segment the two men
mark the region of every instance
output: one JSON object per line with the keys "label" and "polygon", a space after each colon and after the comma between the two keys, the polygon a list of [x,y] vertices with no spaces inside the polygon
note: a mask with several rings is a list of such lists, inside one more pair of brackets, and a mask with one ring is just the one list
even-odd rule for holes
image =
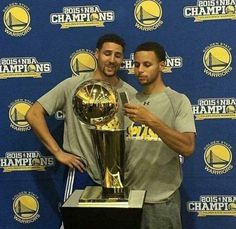
{"label": "two men", "polygon": [[[181,184],[182,176],[179,155],[188,156],[192,154],[195,144],[195,127],[190,102],[186,96],[175,91],[165,85],[160,74],[165,66],[165,49],[156,42],[147,42],[138,46],[135,51],[135,73],[140,83],[144,87],[144,91],[136,94],[135,98],[128,104],[124,108],[126,114],[132,121],[127,129],[127,147],[128,153],[126,165],[126,185],[133,189],[140,189],[147,190],[143,212],[142,223],[142,228],[181,229],[180,203],[178,190]],[[101,183],[99,173],[93,153],[93,148],[89,131],[86,127],[80,124],[73,112],[72,103],[72,97],[78,85],[87,80],[94,79],[104,80],[110,83],[120,92],[125,91],[131,96],[136,91],[130,86],[118,78],[117,72],[122,62],[125,45],[121,38],[113,34],[108,34],[100,38],[97,43],[96,56],[98,63],[97,70],[93,73],[65,80],[39,99],[28,111],[26,118],[39,138],[46,147],[56,158],[60,162],[70,167],[72,172],[70,178],[73,184],[67,184],[65,199],[69,196],[76,187],[73,183],[75,168],[82,172],[86,170],[92,179],[91,182]],[[52,115],[58,110],[62,110],[65,115],[64,137],[63,148],[59,146],[51,134],[45,120],[45,115]]]}
{"label": "two men", "polygon": [[181,229],[180,205],[180,202],[178,190],[181,184],[182,178],[182,174],[179,155],[188,156],[192,154],[195,146],[195,126],[190,102],[186,96],[175,91],[165,85],[162,79],[161,73],[165,66],[165,50],[160,44],[153,42],[147,42],[138,46],[134,53],[134,70],[139,82],[143,87],[143,92],[137,93],[135,97],[129,104],[125,104],[125,113],[132,121],[127,129],[127,143],[126,180],[126,185],[133,189],[147,190],[143,211],[142,222],[142,229]]}

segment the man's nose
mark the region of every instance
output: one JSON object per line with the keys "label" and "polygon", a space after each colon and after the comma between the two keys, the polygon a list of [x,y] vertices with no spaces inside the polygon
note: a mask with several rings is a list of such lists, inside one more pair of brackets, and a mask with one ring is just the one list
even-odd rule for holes
{"label": "man's nose", "polygon": [[143,68],[143,66],[141,64],[138,68],[138,72],[141,73],[144,71]]}
{"label": "man's nose", "polygon": [[114,63],[115,61],[115,55],[113,53],[110,57],[110,62]]}

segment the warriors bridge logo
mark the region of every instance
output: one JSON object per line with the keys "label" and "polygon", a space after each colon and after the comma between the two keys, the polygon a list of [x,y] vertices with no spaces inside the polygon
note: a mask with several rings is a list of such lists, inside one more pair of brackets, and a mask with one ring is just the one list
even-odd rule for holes
{"label": "warriors bridge logo", "polygon": [[29,9],[26,5],[19,3],[13,3],[9,5],[3,10],[4,12],[3,19],[5,27],[5,32],[11,36],[19,37],[22,36],[26,35],[31,29],[30,24],[30,18]]}
{"label": "warriors bridge logo", "polygon": [[162,12],[161,1],[157,0],[138,0],[135,4],[134,15],[136,22],[135,26],[139,29],[142,30],[147,31],[151,31],[156,29],[160,27],[163,23],[163,21],[161,21],[162,16]]}
{"label": "warriors bridge logo", "polygon": [[212,174],[219,175],[224,174],[231,170],[234,167],[231,165],[232,161],[232,154],[231,149],[232,147],[228,144],[224,142],[216,141],[214,142],[212,142],[205,147],[204,158],[204,162],[205,160],[206,168],[205,166],[206,171]]}
{"label": "warriors bridge logo", "polygon": [[82,49],[78,50],[74,53],[71,56],[70,66],[74,76],[78,76],[82,73],[87,73],[95,71],[95,70],[97,66],[97,62],[95,57],[92,51],[88,50],[87,50]]}
{"label": "warriors bridge logo", "polygon": [[192,105],[193,115],[194,113],[195,119],[195,120],[214,119],[236,119],[236,99],[234,98],[203,98],[198,100],[198,105]]}
{"label": "warriors bridge logo", "polygon": [[50,73],[52,68],[50,62],[40,62],[34,57],[9,57],[7,58],[1,58],[0,61],[0,79],[15,78],[31,77],[36,78],[41,78],[41,74],[44,73]]}
{"label": "warriors bridge logo", "polygon": [[225,44],[221,43],[214,43],[205,48],[203,58],[203,63],[205,67],[205,68],[204,72],[208,75],[212,77],[221,77],[227,75],[232,69],[231,65],[232,61],[231,48]]}
{"label": "warriors bridge logo", "polygon": [[27,112],[32,104],[33,103],[27,100],[20,99],[13,102],[9,105],[9,115],[10,123],[11,121],[10,127],[17,131],[27,131],[31,129],[31,128],[28,122],[26,121],[25,116]]}
{"label": "warriors bridge logo", "polygon": [[115,18],[115,16],[114,12],[110,10],[106,11],[102,11],[98,5],[90,5],[86,6],[72,6],[64,7],[62,13],[52,13],[50,16],[50,20],[51,24],[61,24],[61,29],[64,29],[74,27],[89,27],[93,26],[98,27],[104,27],[104,23],[107,22],[113,22]]}
{"label": "warriors bridge logo", "polygon": [[30,192],[21,192],[19,193],[13,197],[13,211],[15,215],[14,218],[17,221],[23,224],[27,224],[35,222],[40,217],[39,212],[39,206],[38,197],[34,194]]}
{"label": "warriors bridge logo", "polygon": [[236,1],[234,0],[197,0],[197,5],[193,6],[188,6],[184,7],[183,12],[184,17],[189,18],[193,17],[195,18],[194,22],[199,22],[213,20],[224,20],[228,19],[235,20],[236,18]]}

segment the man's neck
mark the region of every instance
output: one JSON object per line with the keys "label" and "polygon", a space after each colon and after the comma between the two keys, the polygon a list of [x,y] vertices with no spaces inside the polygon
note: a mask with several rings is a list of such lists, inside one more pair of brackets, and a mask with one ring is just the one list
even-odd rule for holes
{"label": "man's neck", "polygon": [[157,81],[159,82],[152,83],[154,84],[144,86],[144,88],[143,93],[145,94],[149,94],[160,93],[164,91],[166,87],[166,86],[162,80]]}

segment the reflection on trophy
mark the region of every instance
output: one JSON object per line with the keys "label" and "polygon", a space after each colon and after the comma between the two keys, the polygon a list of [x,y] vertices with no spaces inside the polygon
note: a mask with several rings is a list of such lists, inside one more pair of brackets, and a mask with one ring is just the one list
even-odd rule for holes
{"label": "reflection on trophy", "polygon": [[77,88],[73,97],[73,105],[74,111],[77,116],[79,120],[86,124],[95,128],[107,123],[113,118],[118,109],[118,97],[116,92],[111,86],[111,85],[105,82],[96,80],[90,80],[84,82]]}
{"label": "reflection on trophy", "polygon": [[[97,195],[95,189],[91,190],[92,187],[88,188],[82,196],[86,201],[91,198],[91,201],[98,198],[105,199],[109,198],[110,199],[124,198],[125,193],[123,185],[124,181],[124,154],[125,150],[124,133],[122,115],[120,115],[118,101],[118,95],[111,85],[103,81],[94,80],[90,80],[83,83],[77,88],[73,97],[73,108],[76,115],[80,121],[87,125],[91,132],[94,145],[94,150],[101,174],[102,182],[102,192],[100,197],[99,190]],[[94,199],[90,197],[93,195]]]}

